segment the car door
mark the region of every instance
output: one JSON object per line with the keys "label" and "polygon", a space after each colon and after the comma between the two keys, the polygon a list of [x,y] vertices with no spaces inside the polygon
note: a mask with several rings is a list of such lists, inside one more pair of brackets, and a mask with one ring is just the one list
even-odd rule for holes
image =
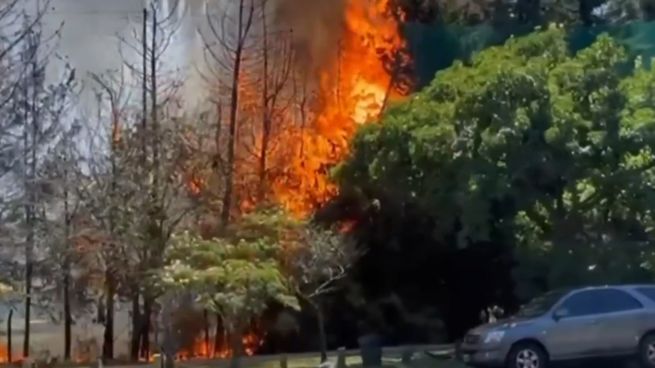
{"label": "car door", "polygon": [[592,355],[598,348],[598,343],[595,337],[599,331],[598,324],[598,316],[603,312],[602,297],[596,290],[583,290],[566,297],[555,309],[555,313],[561,317],[554,317],[554,323],[550,324],[543,332],[543,339],[553,360],[570,359]]}
{"label": "car door", "polygon": [[640,326],[645,310],[643,304],[627,292],[618,289],[608,288],[609,289],[599,290],[599,295],[603,298],[602,302],[603,306],[603,314],[598,317],[598,334],[596,338],[598,342],[598,353],[605,355],[616,355],[633,352],[637,348],[639,337]]}

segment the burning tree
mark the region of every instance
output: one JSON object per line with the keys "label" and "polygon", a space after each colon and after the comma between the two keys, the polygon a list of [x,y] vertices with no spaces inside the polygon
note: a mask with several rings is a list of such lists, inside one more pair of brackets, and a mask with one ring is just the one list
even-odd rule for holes
{"label": "burning tree", "polygon": [[185,290],[196,295],[203,306],[221,316],[229,337],[232,355],[231,367],[239,366],[239,359],[244,354],[242,337],[243,333],[252,319],[261,315],[270,301],[275,300],[288,306],[299,309],[298,302],[284,276],[277,259],[277,255],[280,251],[279,244],[269,237],[261,237],[255,240],[241,238],[236,230],[235,236],[205,240],[186,233],[175,237],[174,245],[167,254],[169,263],[160,273],[159,278],[163,286],[175,290]]}

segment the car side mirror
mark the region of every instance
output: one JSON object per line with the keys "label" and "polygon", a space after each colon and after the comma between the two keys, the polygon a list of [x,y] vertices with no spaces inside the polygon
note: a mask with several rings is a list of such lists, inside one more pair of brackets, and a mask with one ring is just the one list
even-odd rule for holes
{"label": "car side mirror", "polygon": [[553,317],[555,321],[558,321],[569,316],[569,311],[565,308],[561,308],[559,309],[558,309],[554,312]]}

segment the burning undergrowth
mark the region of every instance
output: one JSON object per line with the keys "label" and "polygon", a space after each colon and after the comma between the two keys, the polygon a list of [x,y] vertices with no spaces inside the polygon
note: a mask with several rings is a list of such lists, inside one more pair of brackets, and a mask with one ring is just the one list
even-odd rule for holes
{"label": "burning undergrowth", "polygon": [[[231,357],[233,354],[231,341],[224,328],[220,316],[214,315],[188,307],[184,307],[175,311],[172,316],[172,329],[174,336],[176,356],[176,360],[209,359],[223,359]],[[240,338],[244,353],[247,357],[255,354],[264,342],[266,335],[265,329],[254,320]]]}

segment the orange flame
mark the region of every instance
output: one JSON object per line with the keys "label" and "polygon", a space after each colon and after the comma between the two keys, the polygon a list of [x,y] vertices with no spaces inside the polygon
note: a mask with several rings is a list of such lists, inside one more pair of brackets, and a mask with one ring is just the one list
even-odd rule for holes
{"label": "orange flame", "polygon": [[399,33],[399,23],[389,12],[389,0],[348,0],[342,43],[334,58],[320,71],[318,107],[312,127],[295,138],[289,137],[289,142],[298,142],[293,149],[293,154],[283,176],[274,181],[273,189],[276,200],[296,215],[305,215],[337,194],[337,189],[329,179],[329,170],[347,155],[349,142],[358,125],[367,123],[379,116],[388,101],[398,100],[401,96],[393,89],[394,77],[385,65],[385,60],[394,60],[394,53],[403,48],[405,44]]}
{"label": "orange flame", "polygon": [[[261,70],[243,68],[239,83],[239,123],[237,129],[234,187],[235,202],[242,213],[252,210],[262,201],[275,202],[299,217],[304,217],[336,195],[339,190],[330,179],[330,170],[348,155],[349,143],[359,126],[377,120],[387,105],[402,98],[401,87],[396,79],[400,68],[408,61],[401,58],[406,45],[399,32],[399,21],[404,14],[391,14],[390,0],[344,0],[346,4],[340,42],[334,46],[331,58],[322,59],[318,72],[309,76],[314,80],[307,81],[301,70],[293,70],[283,93],[276,97],[279,104],[271,113],[273,127],[269,133],[266,157],[267,166],[261,170],[260,163],[263,140],[262,116],[265,108],[262,102],[262,79]],[[192,168],[187,173],[187,188],[191,196],[198,196],[214,186],[205,175],[225,175],[221,170],[203,174]],[[228,147],[226,133],[218,138],[217,147]],[[276,54],[273,46],[272,59],[290,57],[288,53]],[[247,55],[251,61],[257,59],[256,55]]]}
{"label": "orange flame", "polygon": [[[9,362],[9,354],[8,347],[4,344],[0,344],[0,364],[5,364]],[[14,356],[12,360],[16,361],[20,359],[15,356],[15,353]]]}
{"label": "orange flame", "polygon": [[[176,358],[179,360],[186,360],[202,358],[217,358],[224,359],[232,357],[232,349],[226,345],[221,347],[216,351],[209,347],[202,336],[197,338],[191,349],[184,350],[178,353]],[[248,333],[242,337],[242,341],[244,352],[246,356],[253,356],[264,341],[263,336],[260,336],[254,333]]]}

